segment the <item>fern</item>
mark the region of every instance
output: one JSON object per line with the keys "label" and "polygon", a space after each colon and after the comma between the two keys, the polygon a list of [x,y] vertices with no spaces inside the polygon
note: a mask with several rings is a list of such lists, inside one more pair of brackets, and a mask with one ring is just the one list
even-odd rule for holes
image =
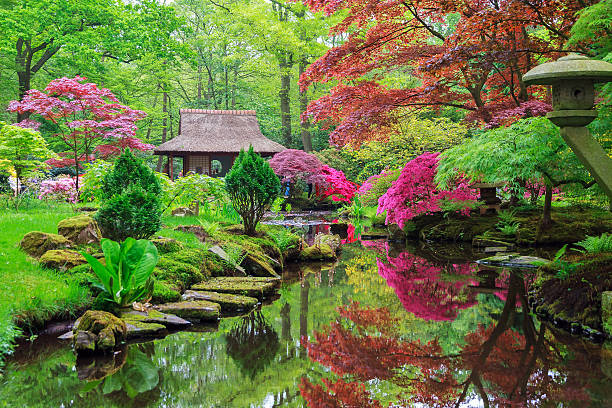
{"label": "fern", "polygon": [[577,243],[576,245],[584,249],[578,252],[587,253],[593,253],[612,252],[612,234],[604,233],[600,236],[588,236],[583,240]]}

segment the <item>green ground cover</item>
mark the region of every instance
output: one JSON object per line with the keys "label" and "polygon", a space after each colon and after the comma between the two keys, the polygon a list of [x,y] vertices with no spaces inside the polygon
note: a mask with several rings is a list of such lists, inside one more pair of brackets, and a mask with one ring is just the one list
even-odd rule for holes
{"label": "green ground cover", "polygon": [[53,233],[57,233],[57,222],[74,214],[69,205],[56,204],[52,207],[42,204],[18,211],[5,210],[0,212],[0,356],[11,351],[13,340],[22,332],[15,325],[26,328],[24,334],[28,335],[27,328],[36,326],[52,318],[68,317],[84,307],[89,301],[88,291],[61,273],[43,268],[33,261],[17,246],[25,233],[36,230]]}

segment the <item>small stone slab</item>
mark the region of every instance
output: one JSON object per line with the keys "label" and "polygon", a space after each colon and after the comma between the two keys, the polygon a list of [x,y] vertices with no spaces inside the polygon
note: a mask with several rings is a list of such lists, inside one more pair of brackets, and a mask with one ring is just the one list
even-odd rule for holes
{"label": "small stone slab", "polygon": [[514,254],[508,255],[498,255],[475,261],[476,263],[491,266],[524,269],[530,269],[539,267],[550,262],[550,261],[542,258],[530,256],[522,256]]}
{"label": "small stone slab", "polygon": [[131,311],[125,312],[121,314],[121,318],[126,322],[135,321],[146,323],[153,323],[160,324],[170,329],[178,329],[190,326],[191,322],[172,314],[165,314],[155,310],[140,311],[132,310]]}
{"label": "small stone slab", "polygon": [[58,337],[59,340],[72,340],[74,336],[74,334],[72,330]]}
{"label": "small stone slab", "polygon": [[222,293],[202,291],[187,290],[183,295],[183,300],[203,300],[219,304],[221,307],[221,313],[248,310],[250,310],[255,307],[259,302],[256,298],[226,293]]}
{"label": "small stone slab", "polygon": [[146,323],[135,320],[130,321],[126,321],[127,330],[126,339],[128,341],[137,339],[146,338],[162,338],[168,334],[166,327],[160,324],[154,323]]}
{"label": "small stone slab", "polygon": [[484,249],[484,253],[495,253],[506,252],[510,249],[507,247],[487,247]]}
{"label": "small stone slab", "polygon": [[194,300],[190,301],[186,301],[163,304],[158,307],[161,312],[169,312],[186,319],[201,321],[215,321],[219,319],[220,313],[220,305],[218,304],[203,300]]}
{"label": "small stone slab", "polygon": [[281,280],[277,278],[257,277],[219,277],[194,285],[191,290],[235,294],[261,299],[266,296],[274,292]]}

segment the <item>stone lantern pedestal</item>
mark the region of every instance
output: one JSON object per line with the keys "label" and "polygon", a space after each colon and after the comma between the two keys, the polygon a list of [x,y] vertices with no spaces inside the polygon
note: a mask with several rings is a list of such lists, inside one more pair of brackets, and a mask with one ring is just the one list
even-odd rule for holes
{"label": "stone lantern pedestal", "polygon": [[612,201],[612,160],[597,141],[590,134],[586,126],[597,117],[597,111],[593,109],[595,94],[594,83],[612,81],[612,64],[602,61],[594,60],[575,54],[571,54],[554,62],[546,63],[532,69],[523,76],[523,80],[526,85],[551,85],[553,111],[547,114],[547,118],[560,127],[562,137]]}

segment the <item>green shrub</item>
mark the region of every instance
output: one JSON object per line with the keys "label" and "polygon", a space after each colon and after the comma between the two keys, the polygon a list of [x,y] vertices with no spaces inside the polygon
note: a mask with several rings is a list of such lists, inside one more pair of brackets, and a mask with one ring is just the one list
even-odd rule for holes
{"label": "green shrub", "polygon": [[591,253],[595,253],[612,252],[612,234],[604,233],[600,236],[588,236],[583,240],[575,244],[582,248],[581,252]]}
{"label": "green shrub", "polygon": [[108,239],[102,239],[101,244],[105,257],[105,265],[86,252],[81,252],[91,267],[98,280],[94,285],[102,291],[102,298],[119,306],[123,307],[147,297],[153,292],[153,282],[150,278],[159,258],[156,247],[148,240],[136,240],[132,238],[128,238],[121,244]]}
{"label": "green shrub", "polygon": [[245,234],[252,236],[256,235],[256,227],[267,208],[270,207],[280,190],[280,182],[270,166],[262,157],[255,153],[251,145],[248,151],[241,151],[233,166],[225,178],[225,186],[233,206],[242,218]]}
{"label": "green shrub", "polygon": [[123,240],[128,237],[137,238],[147,238],[160,229],[161,225],[162,208],[160,199],[161,187],[153,171],[146,166],[142,161],[134,156],[128,148],[116,161],[113,168],[104,178],[101,188],[101,194],[103,203],[95,218],[102,230],[104,236],[119,241]]}
{"label": "green shrub", "polygon": [[398,179],[401,172],[400,168],[396,169],[384,171],[377,175],[370,177],[364,184],[360,190],[359,195],[362,206],[378,206],[378,199],[391,187],[392,183]]}

